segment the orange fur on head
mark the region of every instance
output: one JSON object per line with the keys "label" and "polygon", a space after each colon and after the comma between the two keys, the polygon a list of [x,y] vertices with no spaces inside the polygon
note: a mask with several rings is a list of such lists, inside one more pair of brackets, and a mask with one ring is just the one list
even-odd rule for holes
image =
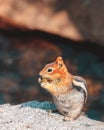
{"label": "orange fur on head", "polygon": [[[57,59],[53,62],[49,64],[48,64],[40,71],[39,75],[43,77],[50,77],[51,79],[58,78],[65,76],[66,76],[66,75],[68,72],[63,60],[62,57],[57,57]],[[48,72],[48,69],[52,69],[52,72]]]}
{"label": "orange fur on head", "polygon": [[[60,88],[61,91],[61,88],[63,92],[67,90],[65,89],[70,89],[68,88],[72,80],[72,78],[73,76],[68,72],[63,60],[62,57],[59,56],[55,61],[51,63],[46,65],[40,72],[39,74],[41,77],[42,78],[41,83],[44,82],[45,82],[44,88],[48,90],[49,91],[51,91],[51,93],[55,93],[56,91],[56,89]],[[47,80],[47,84],[46,82]]]}

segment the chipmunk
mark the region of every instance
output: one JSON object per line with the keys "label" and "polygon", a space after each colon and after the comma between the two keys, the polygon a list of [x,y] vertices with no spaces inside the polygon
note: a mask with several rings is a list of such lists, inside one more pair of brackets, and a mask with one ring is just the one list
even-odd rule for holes
{"label": "chipmunk", "polygon": [[64,120],[71,121],[76,119],[81,113],[83,107],[86,102],[87,98],[87,86],[86,82],[82,77],[78,76],[74,76],[70,73],[68,71],[66,67],[62,58],[62,57],[59,56],[55,61],[51,63],[46,65],[40,72],[39,74],[40,76],[38,80],[42,88],[46,89],[53,97],[54,104],[55,104],[58,111],[63,115],[64,115]]}

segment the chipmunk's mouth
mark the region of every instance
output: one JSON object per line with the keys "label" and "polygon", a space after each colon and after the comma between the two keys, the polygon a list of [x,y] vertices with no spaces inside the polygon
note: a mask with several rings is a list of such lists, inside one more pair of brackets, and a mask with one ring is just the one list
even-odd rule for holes
{"label": "chipmunk's mouth", "polygon": [[52,80],[48,78],[45,79],[50,83],[52,82]]}

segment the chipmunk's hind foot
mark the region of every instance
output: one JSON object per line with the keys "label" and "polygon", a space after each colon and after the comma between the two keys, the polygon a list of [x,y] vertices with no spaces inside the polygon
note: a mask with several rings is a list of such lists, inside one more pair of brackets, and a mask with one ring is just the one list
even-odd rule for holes
{"label": "chipmunk's hind foot", "polygon": [[64,116],[63,121],[73,121],[74,119],[68,116]]}

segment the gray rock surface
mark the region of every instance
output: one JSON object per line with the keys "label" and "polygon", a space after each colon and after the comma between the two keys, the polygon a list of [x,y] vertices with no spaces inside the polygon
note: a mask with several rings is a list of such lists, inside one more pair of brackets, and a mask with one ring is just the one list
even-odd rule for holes
{"label": "gray rock surface", "polygon": [[28,102],[18,105],[12,105],[8,104],[0,105],[0,130],[104,130],[104,123],[99,121],[97,121],[90,119],[85,116],[80,116],[77,120],[69,122],[67,122],[63,121],[63,116],[57,113],[50,113],[45,110],[52,109],[56,108],[55,107],[54,105],[48,102],[44,102],[30,101],[32,102]]}

